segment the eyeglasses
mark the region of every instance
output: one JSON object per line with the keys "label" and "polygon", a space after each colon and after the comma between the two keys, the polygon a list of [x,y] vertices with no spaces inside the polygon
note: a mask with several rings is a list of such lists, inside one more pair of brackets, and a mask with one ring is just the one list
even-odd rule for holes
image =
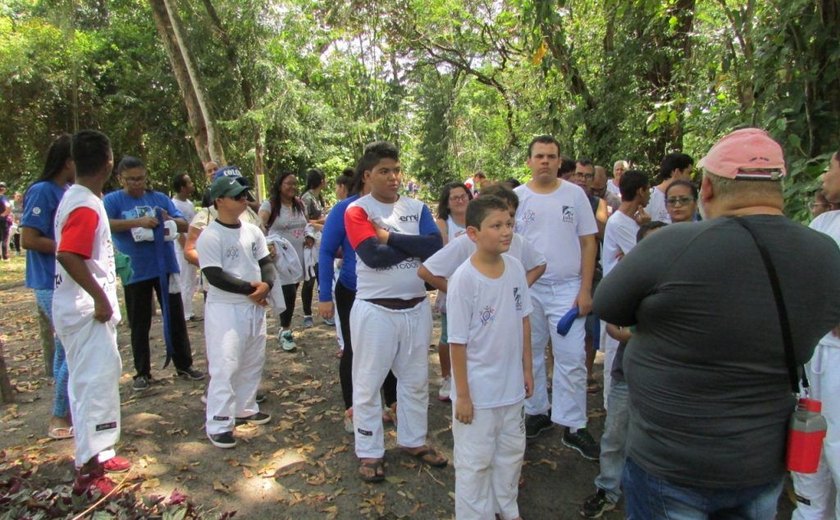
{"label": "eyeglasses", "polygon": [[453,202],[464,202],[468,200],[468,196],[466,195],[460,195],[458,196],[451,196],[450,195],[449,200]]}
{"label": "eyeglasses", "polygon": [[674,207],[687,205],[695,200],[693,197],[684,196],[686,197],[674,197],[666,199],[666,205],[670,206],[674,206]]}
{"label": "eyeglasses", "polygon": [[590,180],[594,179],[594,173],[589,173],[579,172],[575,171],[572,175],[572,176],[577,177],[581,177],[585,179],[586,180]]}

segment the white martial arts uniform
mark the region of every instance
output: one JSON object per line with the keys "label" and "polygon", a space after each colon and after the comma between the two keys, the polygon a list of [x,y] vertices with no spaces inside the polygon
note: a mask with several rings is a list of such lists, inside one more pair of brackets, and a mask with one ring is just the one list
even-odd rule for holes
{"label": "white martial arts uniform", "polygon": [[[830,331],[820,341],[810,361],[804,366],[810,385],[810,396],[822,402],[822,413],[828,424],[827,436],[824,441],[822,455],[817,472],[813,474],[792,473],[797,502],[797,507],[792,516],[792,520],[817,520],[836,519],[840,513],[840,494],[837,489],[840,484],[840,339]],[[840,244],[840,211],[835,210],[818,216],[811,224],[811,228],[827,234]]]}
{"label": "white martial arts uniform", "polygon": [[[546,273],[530,288],[534,310],[531,317],[534,393],[530,399],[526,399],[526,413],[530,415],[546,414],[550,407],[552,422],[575,429],[586,427],[587,420],[586,403],[585,329],[585,318],[576,319],[567,334],[562,336],[556,332],[556,324],[573,306],[581,287],[581,256],[580,237],[597,234],[597,225],[587,196],[581,188],[569,182],[562,181],[559,187],[549,194],[538,194],[524,184],[514,190],[520,201],[516,214],[516,230],[524,240],[532,244],[545,255],[547,262]],[[545,364],[545,351],[550,337],[552,345],[554,361],[552,392],[552,405],[549,404]]]}
{"label": "white martial arts uniform", "polygon": [[[605,278],[625,255],[636,245],[636,239],[639,227],[638,223],[632,218],[620,211],[616,211],[608,220],[605,228],[601,259],[603,275]],[[604,400],[604,408],[607,409],[608,397],[612,379],[610,375],[619,343],[607,333],[606,322],[601,321],[601,334],[600,343],[604,356],[603,372],[604,378],[603,392]]]}
{"label": "white martial arts uniform", "polygon": [[[56,286],[53,301],[53,319],[55,329],[65,349],[69,371],[68,393],[74,425],[75,464],[78,469],[96,455],[101,463],[114,456],[113,447],[119,439],[121,419],[120,414],[119,380],[122,366],[117,347],[116,326],[121,319],[119,303],[117,299],[114,254],[108,217],[100,198],[83,185],[75,184],[68,189],[57,208],[55,220],[55,238],[58,252],[77,252],[89,249],[90,257],[85,260],[85,265],[108,298],[114,315],[105,324],[94,319],[94,299],[72,279],[60,263],[56,261]],[[78,229],[65,227],[72,214],[81,208],[86,208],[96,213],[97,223],[92,235],[86,234],[84,241],[92,238],[92,242],[83,245],[71,243]]]}
{"label": "white martial arts uniform", "polygon": [[[179,284],[185,319],[188,319],[193,316],[193,298],[198,286],[198,271],[195,266],[186,261],[182,247],[179,241],[175,240],[175,251],[179,269]],[[196,213],[194,203],[190,200],[182,201],[174,196],[171,200],[175,206],[184,216],[187,223],[191,223]]]}
{"label": "white martial arts uniform", "polygon": [[[264,308],[255,304],[246,295],[227,292],[209,284],[205,310],[205,330],[208,364],[211,377],[208,387],[206,414],[206,433],[211,434],[233,431],[236,417],[247,417],[260,411],[255,399],[260,382],[265,356],[266,330],[266,314]],[[226,273],[238,279],[250,282],[262,280],[259,260],[269,255],[265,238],[258,227],[244,222],[239,228],[229,228],[214,220],[207,227],[196,242],[201,268],[219,267]]]}
{"label": "white martial arts uniform", "polygon": [[[385,452],[380,389],[390,369],[397,378],[397,445],[408,448],[420,447],[426,444],[428,403],[428,359],[427,350],[431,340],[432,320],[429,302],[425,300],[410,309],[399,310],[383,307],[366,300],[385,298],[409,300],[426,296],[424,282],[416,275],[421,261],[413,257],[387,268],[373,268],[365,264],[361,256],[356,256],[357,287],[356,298],[350,314],[351,343],[354,351],[352,371],[353,385],[353,417],[355,432],[355,451],[358,458],[382,458]],[[353,247],[358,222],[372,221],[384,229],[402,234],[419,235],[424,211],[431,220],[429,211],[422,202],[402,196],[393,204],[382,203],[369,195],[352,202],[345,214],[346,227]]]}
{"label": "white martial arts uniform", "polygon": [[454,418],[457,396],[457,375],[453,372],[454,381],[452,393],[454,450],[456,477],[456,519],[492,519],[497,512],[506,520],[520,517],[517,502],[519,477],[525,448],[524,407],[525,391],[523,369],[523,320],[532,310],[524,268],[514,257],[504,254],[503,258],[505,265],[503,275],[493,280],[479,272],[468,259],[458,268],[449,281],[448,333],[450,344],[465,344],[467,382],[474,410],[473,423],[466,425]]}

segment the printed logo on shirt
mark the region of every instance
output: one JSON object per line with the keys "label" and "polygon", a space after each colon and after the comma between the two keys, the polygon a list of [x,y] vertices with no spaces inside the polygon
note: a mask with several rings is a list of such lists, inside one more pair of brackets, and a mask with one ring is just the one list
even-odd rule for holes
{"label": "printed logo on shirt", "polygon": [[36,216],[38,216],[40,215],[42,211],[40,207],[34,207],[32,211],[32,214]]}
{"label": "printed logo on shirt", "polygon": [[231,420],[229,416],[213,416],[213,420],[215,421],[219,421],[224,422]]}
{"label": "printed logo on shirt", "polygon": [[95,427],[95,431],[99,432],[114,429],[117,427],[117,423],[115,420],[114,422],[110,422],[96,425]]}
{"label": "printed logo on shirt", "polygon": [[372,437],[372,431],[368,430],[365,430],[361,428],[358,428],[357,431],[359,434],[370,437],[371,435]]}
{"label": "printed logo on shirt", "polygon": [[562,216],[563,222],[568,223],[575,223],[575,212],[574,207],[568,206],[562,206]]}
{"label": "printed logo on shirt", "polygon": [[479,316],[482,327],[494,321],[495,319],[496,311],[492,306],[487,306],[479,312]]}
{"label": "printed logo on shirt", "polygon": [[418,214],[414,214],[416,215],[408,215],[400,216],[399,219],[402,222],[419,222],[420,215]]}
{"label": "printed logo on shirt", "polygon": [[255,259],[257,255],[257,245],[255,241],[251,243],[251,249],[252,255]]}
{"label": "printed logo on shirt", "polygon": [[395,265],[387,267],[375,268],[375,271],[380,272],[385,272],[394,269],[398,269],[402,270],[409,269],[419,269],[421,263],[416,259],[409,259]]}
{"label": "printed logo on shirt", "polygon": [[57,288],[60,286],[63,281],[61,274],[57,273],[54,277],[55,280],[54,287]]}
{"label": "printed logo on shirt", "polygon": [[155,210],[150,206],[136,206],[135,208],[123,211],[122,214],[124,219],[135,219],[149,216],[151,217],[155,217]]}
{"label": "printed logo on shirt", "polygon": [[239,257],[239,250],[236,246],[232,246],[230,247],[229,247],[225,254],[225,255],[228,259],[235,260]]}
{"label": "printed logo on shirt", "polygon": [[520,220],[523,224],[533,223],[536,219],[536,215],[534,211],[529,209],[529,210],[524,211]]}
{"label": "printed logo on shirt", "polygon": [[513,294],[515,302],[515,306],[517,311],[521,311],[523,309],[522,302],[522,296],[520,292],[519,291],[519,287],[514,287],[513,290]]}

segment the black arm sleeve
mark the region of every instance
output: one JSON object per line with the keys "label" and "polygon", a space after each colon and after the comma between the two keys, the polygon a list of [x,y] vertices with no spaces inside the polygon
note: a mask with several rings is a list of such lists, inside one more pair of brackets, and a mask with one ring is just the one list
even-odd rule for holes
{"label": "black arm sleeve", "polygon": [[419,235],[409,235],[389,232],[388,244],[406,253],[411,257],[417,257],[424,261],[430,257],[442,247],[442,238],[439,234]]}
{"label": "black arm sleeve", "polygon": [[412,256],[394,247],[380,243],[376,237],[371,237],[359,243],[355,250],[358,257],[362,259],[367,266],[374,268],[383,268],[395,265]]}
{"label": "black arm sleeve", "polygon": [[223,271],[221,267],[214,266],[202,269],[202,272],[205,276],[210,284],[224,291],[238,294],[249,295],[255,291],[249,282],[238,279]]}
{"label": "black arm sleeve", "polygon": [[259,264],[261,271],[261,280],[269,285],[270,288],[273,288],[275,280],[276,271],[273,263],[270,257],[267,256],[259,260]]}

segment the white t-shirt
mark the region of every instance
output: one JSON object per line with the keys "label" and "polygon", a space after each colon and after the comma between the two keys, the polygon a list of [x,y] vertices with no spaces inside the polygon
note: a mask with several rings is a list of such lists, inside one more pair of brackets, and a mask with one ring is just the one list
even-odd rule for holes
{"label": "white t-shirt", "polygon": [[[452,275],[463,263],[469,259],[476,249],[475,243],[466,235],[462,235],[451,241],[433,255],[423,262],[423,266],[434,275],[449,279]],[[510,249],[506,254],[513,256],[519,260],[526,272],[538,266],[546,263],[545,257],[530,244],[517,234],[513,234]]]}
{"label": "white t-shirt", "polygon": [[[815,218],[810,225],[812,229],[819,231],[828,235],[840,245],[840,210],[835,210],[824,213]],[[840,339],[830,331],[819,342],[836,348],[840,348]]]}
{"label": "white t-shirt", "polygon": [[[521,402],[525,397],[523,366],[523,334],[522,319],[533,312],[524,270],[519,261],[507,254],[502,254],[505,264],[504,274],[495,280],[480,273],[468,259],[455,272],[449,281],[448,326],[449,343],[466,344],[467,379],[471,397],[475,410],[505,406]],[[456,402],[457,392],[454,383],[451,395],[452,402]]]}
{"label": "white t-shirt", "polygon": [[620,211],[616,211],[608,220],[605,229],[601,257],[603,276],[607,276],[610,272],[620,260],[619,255],[626,255],[636,244],[636,238],[639,227],[638,223],[632,218]]}
{"label": "white t-shirt", "polygon": [[579,282],[581,275],[581,251],[579,237],[598,234],[598,227],[589,200],[582,188],[570,182],[562,181],[556,190],[548,194],[539,194],[533,191],[525,184],[514,189],[519,198],[519,204],[516,214],[516,232],[522,235],[523,239],[532,244],[546,256],[547,268],[539,283]]}
{"label": "white t-shirt", "polygon": [[[226,273],[240,280],[251,282],[261,280],[259,260],[269,255],[264,235],[258,227],[244,222],[239,228],[228,228],[215,220],[210,223],[197,240],[196,247],[202,269],[209,267],[219,267]],[[208,283],[207,303],[247,303],[255,305],[246,295],[224,291]]]}
{"label": "white t-shirt", "polygon": [[456,238],[466,233],[466,228],[457,224],[454,220],[451,215],[446,219],[447,231],[447,238],[449,242]]}
{"label": "white t-shirt", "polygon": [[619,185],[614,182],[615,178],[607,180],[606,188],[607,192],[611,193],[616,196],[621,201],[621,196],[620,189]]}
{"label": "white t-shirt", "polygon": [[[305,234],[308,221],[303,211],[297,211],[290,207],[280,204],[280,211],[271,226],[267,231],[268,234],[273,233],[277,233],[291,243],[301,262],[301,268],[304,268],[304,247]],[[270,200],[265,200],[260,207],[260,211],[271,212],[271,204]]]}
{"label": "white t-shirt", "polygon": [[652,221],[659,221],[667,223],[671,223],[671,218],[667,211],[665,200],[665,193],[654,186],[650,191],[650,199],[648,204],[645,209]]}
{"label": "white t-shirt", "polygon": [[183,215],[187,223],[190,223],[196,214],[195,206],[193,202],[189,200],[182,201],[176,197],[172,197],[172,201],[175,206]]}
{"label": "white t-shirt", "polygon": [[[108,217],[101,199],[87,188],[79,184],[74,184],[66,191],[57,208],[55,218],[55,240],[59,247],[62,243],[62,233],[68,218],[75,209],[82,207],[90,208],[98,214],[98,224],[94,234],[90,258],[84,261],[97,284],[102,287],[110,303],[113,313],[111,323],[116,324],[121,320],[120,308],[117,297],[114,251]],[[66,271],[62,265],[56,261],[56,282],[53,300],[53,322],[57,332],[71,331],[92,319],[95,309],[94,300]]]}
{"label": "white t-shirt", "polygon": [[[426,295],[424,283],[416,274],[421,263],[419,258],[414,257],[408,258],[395,265],[383,268],[376,268],[366,265],[361,257],[357,256],[356,268],[357,278],[356,299],[396,298],[408,300]],[[383,203],[368,195],[355,200],[349,207],[345,215],[363,211],[367,218],[378,226],[389,231],[409,235],[420,235],[420,219],[425,206],[421,201],[407,197],[401,197],[394,203]]]}

